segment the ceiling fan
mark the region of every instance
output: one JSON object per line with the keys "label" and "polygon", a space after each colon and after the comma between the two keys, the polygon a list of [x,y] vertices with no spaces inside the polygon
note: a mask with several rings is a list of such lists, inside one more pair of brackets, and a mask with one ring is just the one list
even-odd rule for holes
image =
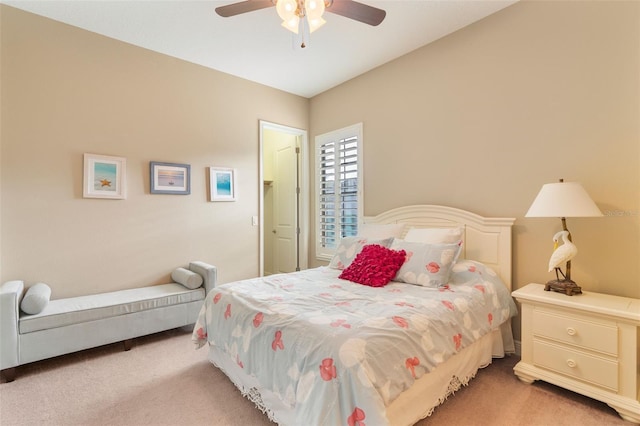
{"label": "ceiling fan", "polygon": [[321,16],[325,10],[369,25],[376,26],[382,22],[386,15],[386,11],[352,0],[247,0],[215,8],[217,14],[223,17],[229,17],[266,8],[275,6],[279,16],[283,19],[283,26],[296,34],[305,17],[308,25],[309,32],[313,32],[325,23]]}

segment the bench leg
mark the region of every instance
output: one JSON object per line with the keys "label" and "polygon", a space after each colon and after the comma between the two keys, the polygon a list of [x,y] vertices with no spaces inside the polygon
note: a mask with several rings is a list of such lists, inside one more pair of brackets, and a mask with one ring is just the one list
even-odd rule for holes
{"label": "bench leg", "polygon": [[16,367],[10,367],[12,368],[8,368],[1,371],[2,376],[6,379],[7,382],[11,382],[15,380],[16,376]]}
{"label": "bench leg", "polygon": [[123,341],[124,347],[124,351],[128,351],[132,348],[133,340],[134,339],[128,339]]}

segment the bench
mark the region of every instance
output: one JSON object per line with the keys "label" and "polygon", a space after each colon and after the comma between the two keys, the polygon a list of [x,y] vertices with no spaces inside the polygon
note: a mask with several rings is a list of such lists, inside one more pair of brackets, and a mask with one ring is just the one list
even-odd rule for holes
{"label": "bench", "polygon": [[202,262],[190,262],[188,271],[180,270],[196,279],[195,273],[202,277],[202,284],[196,288],[189,288],[177,282],[98,294],[53,300],[49,301],[41,312],[31,315],[22,312],[20,306],[24,293],[24,282],[20,280],[7,281],[0,288],[0,371],[8,382],[13,381],[16,375],[16,367],[29,363],[90,348],[122,341],[126,351],[131,348],[133,338],[171,329],[188,326],[195,323],[205,297],[216,284],[216,267]]}

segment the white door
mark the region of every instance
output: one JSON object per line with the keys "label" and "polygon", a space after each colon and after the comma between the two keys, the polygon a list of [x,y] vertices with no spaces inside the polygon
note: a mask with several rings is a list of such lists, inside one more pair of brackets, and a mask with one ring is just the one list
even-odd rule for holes
{"label": "white door", "polygon": [[[306,131],[260,120],[260,150],[261,154],[259,187],[260,195],[259,223],[261,228],[259,233],[260,267],[260,275],[273,273],[294,271],[297,265],[301,269],[306,269],[308,264],[309,222],[308,216],[309,208],[309,199],[308,144]],[[300,189],[299,194],[296,190],[296,179]],[[296,155],[296,141],[298,145],[299,154]],[[296,176],[296,160],[299,168]],[[296,224],[296,207],[298,209]]]}
{"label": "white door", "polygon": [[273,163],[273,226],[273,271],[277,273],[294,272],[298,266],[299,261],[297,248],[298,242],[297,234],[298,226],[298,199],[297,192],[299,176],[297,153],[298,149],[297,136],[290,134],[281,134],[275,143]]}

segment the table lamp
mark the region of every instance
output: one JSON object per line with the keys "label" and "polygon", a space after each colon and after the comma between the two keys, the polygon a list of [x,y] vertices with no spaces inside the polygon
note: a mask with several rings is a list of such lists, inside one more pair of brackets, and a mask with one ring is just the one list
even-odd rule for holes
{"label": "table lamp", "polygon": [[[571,278],[571,260],[577,253],[577,249],[573,243],[571,235],[567,228],[566,217],[597,217],[604,216],[579,182],[565,182],[561,178],[559,183],[544,184],[524,217],[560,217],[562,224],[562,230],[554,235],[555,248],[549,262],[549,272],[555,269],[557,279],[546,282],[545,289],[561,292],[570,295],[582,293],[581,289]],[[561,264],[566,262],[565,273],[561,269]],[[558,247],[560,238],[564,243]]]}

